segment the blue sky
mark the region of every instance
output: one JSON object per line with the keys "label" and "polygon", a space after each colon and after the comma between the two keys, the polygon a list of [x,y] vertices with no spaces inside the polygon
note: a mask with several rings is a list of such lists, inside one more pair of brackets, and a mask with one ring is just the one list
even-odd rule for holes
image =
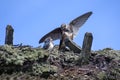
{"label": "blue sky", "polygon": [[[39,39],[48,32],[59,26],[63,23],[68,23],[75,18],[89,11],[92,11],[93,13],[92,15],[87,21],[81,28],[78,34],[74,40],[78,45],[82,46],[82,44],[85,32],[90,32],[92,33],[94,38],[93,41],[92,50],[96,50],[101,49],[108,47],[110,47],[117,50],[120,50],[119,42],[120,40],[119,33],[120,35],[120,20],[117,19],[120,19],[120,0],[0,0],[0,45],[2,45],[4,44],[5,34],[5,29],[7,24],[8,24],[12,25],[15,31],[14,32],[14,44],[18,44],[22,43],[25,45],[30,45],[36,47],[41,45],[43,44],[38,44]],[[55,42],[55,44],[59,44],[59,42]]]}

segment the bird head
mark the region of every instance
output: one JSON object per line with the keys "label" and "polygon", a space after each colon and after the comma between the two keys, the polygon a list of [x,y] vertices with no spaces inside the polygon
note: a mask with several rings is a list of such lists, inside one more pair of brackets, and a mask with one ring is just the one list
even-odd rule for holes
{"label": "bird head", "polygon": [[46,38],[44,42],[47,43],[49,43],[53,41],[51,37],[47,37],[49,38]]}
{"label": "bird head", "polygon": [[61,25],[61,30],[66,32],[70,32],[69,27],[68,29],[68,25],[64,24]]}

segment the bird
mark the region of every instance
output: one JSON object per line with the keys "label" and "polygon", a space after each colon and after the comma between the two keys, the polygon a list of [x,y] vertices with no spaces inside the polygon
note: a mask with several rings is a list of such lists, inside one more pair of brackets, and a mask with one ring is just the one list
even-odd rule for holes
{"label": "bird", "polygon": [[59,50],[66,48],[65,47],[65,41],[64,43],[65,39],[69,38],[69,39],[73,40],[73,38],[77,35],[80,28],[81,26],[82,28],[82,26],[88,19],[92,14],[91,10],[90,12],[85,13],[82,15],[81,15],[78,17],[74,19],[68,24],[63,24],[59,27],[56,28],[42,37],[39,41],[39,43],[40,43],[44,42],[46,38],[51,37],[53,41],[59,39],[60,39]]}
{"label": "bird", "polygon": [[46,38],[44,42],[43,49],[50,50],[52,50],[54,46],[54,44],[51,37],[47,37],[49,38]]}

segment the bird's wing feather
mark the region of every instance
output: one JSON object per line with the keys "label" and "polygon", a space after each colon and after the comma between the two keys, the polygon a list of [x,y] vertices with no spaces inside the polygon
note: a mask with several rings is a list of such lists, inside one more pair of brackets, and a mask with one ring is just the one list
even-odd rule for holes
{"label": "bird's wing feather", "polygon": [[61,31],[62,33],[61,28],[57,28],[53,30],[47,34],[42,37],[39,41],[39,43],[40,43],[44,42],[46,38],[51,37],[53,39],[51,40],[56,40],[61,38]]}
{"label": "bird's wing feather", "polygon": [[84,14],[71,21],[69,24],[70,26],[69,25],[70,29],[72,29],[74,36],[76,36],[78,32],[80,27],[84,24],[92,13],[93,12],[88,12]]}

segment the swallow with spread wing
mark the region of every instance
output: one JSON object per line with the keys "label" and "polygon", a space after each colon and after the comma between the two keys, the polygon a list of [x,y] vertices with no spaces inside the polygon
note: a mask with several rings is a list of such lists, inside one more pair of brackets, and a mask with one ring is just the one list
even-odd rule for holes
{"label": "swallow with spread wing", "polygon": [[39,41],[39,43],[40,43],[44,42],[46,38],[51,37],[53,41],[54,40],[60,39],[59,50],[63,49],[64,47],[65,49],[65,45],[64,40],[67,38],[71,39],[72,41],[73,39],[77,34],[80,28],[87,20],[90,16],[91,16],[92,12],[88,12],[78,17],[73,20],[68,24],[63,24],[59,27],[53,30],[42,37]]}

